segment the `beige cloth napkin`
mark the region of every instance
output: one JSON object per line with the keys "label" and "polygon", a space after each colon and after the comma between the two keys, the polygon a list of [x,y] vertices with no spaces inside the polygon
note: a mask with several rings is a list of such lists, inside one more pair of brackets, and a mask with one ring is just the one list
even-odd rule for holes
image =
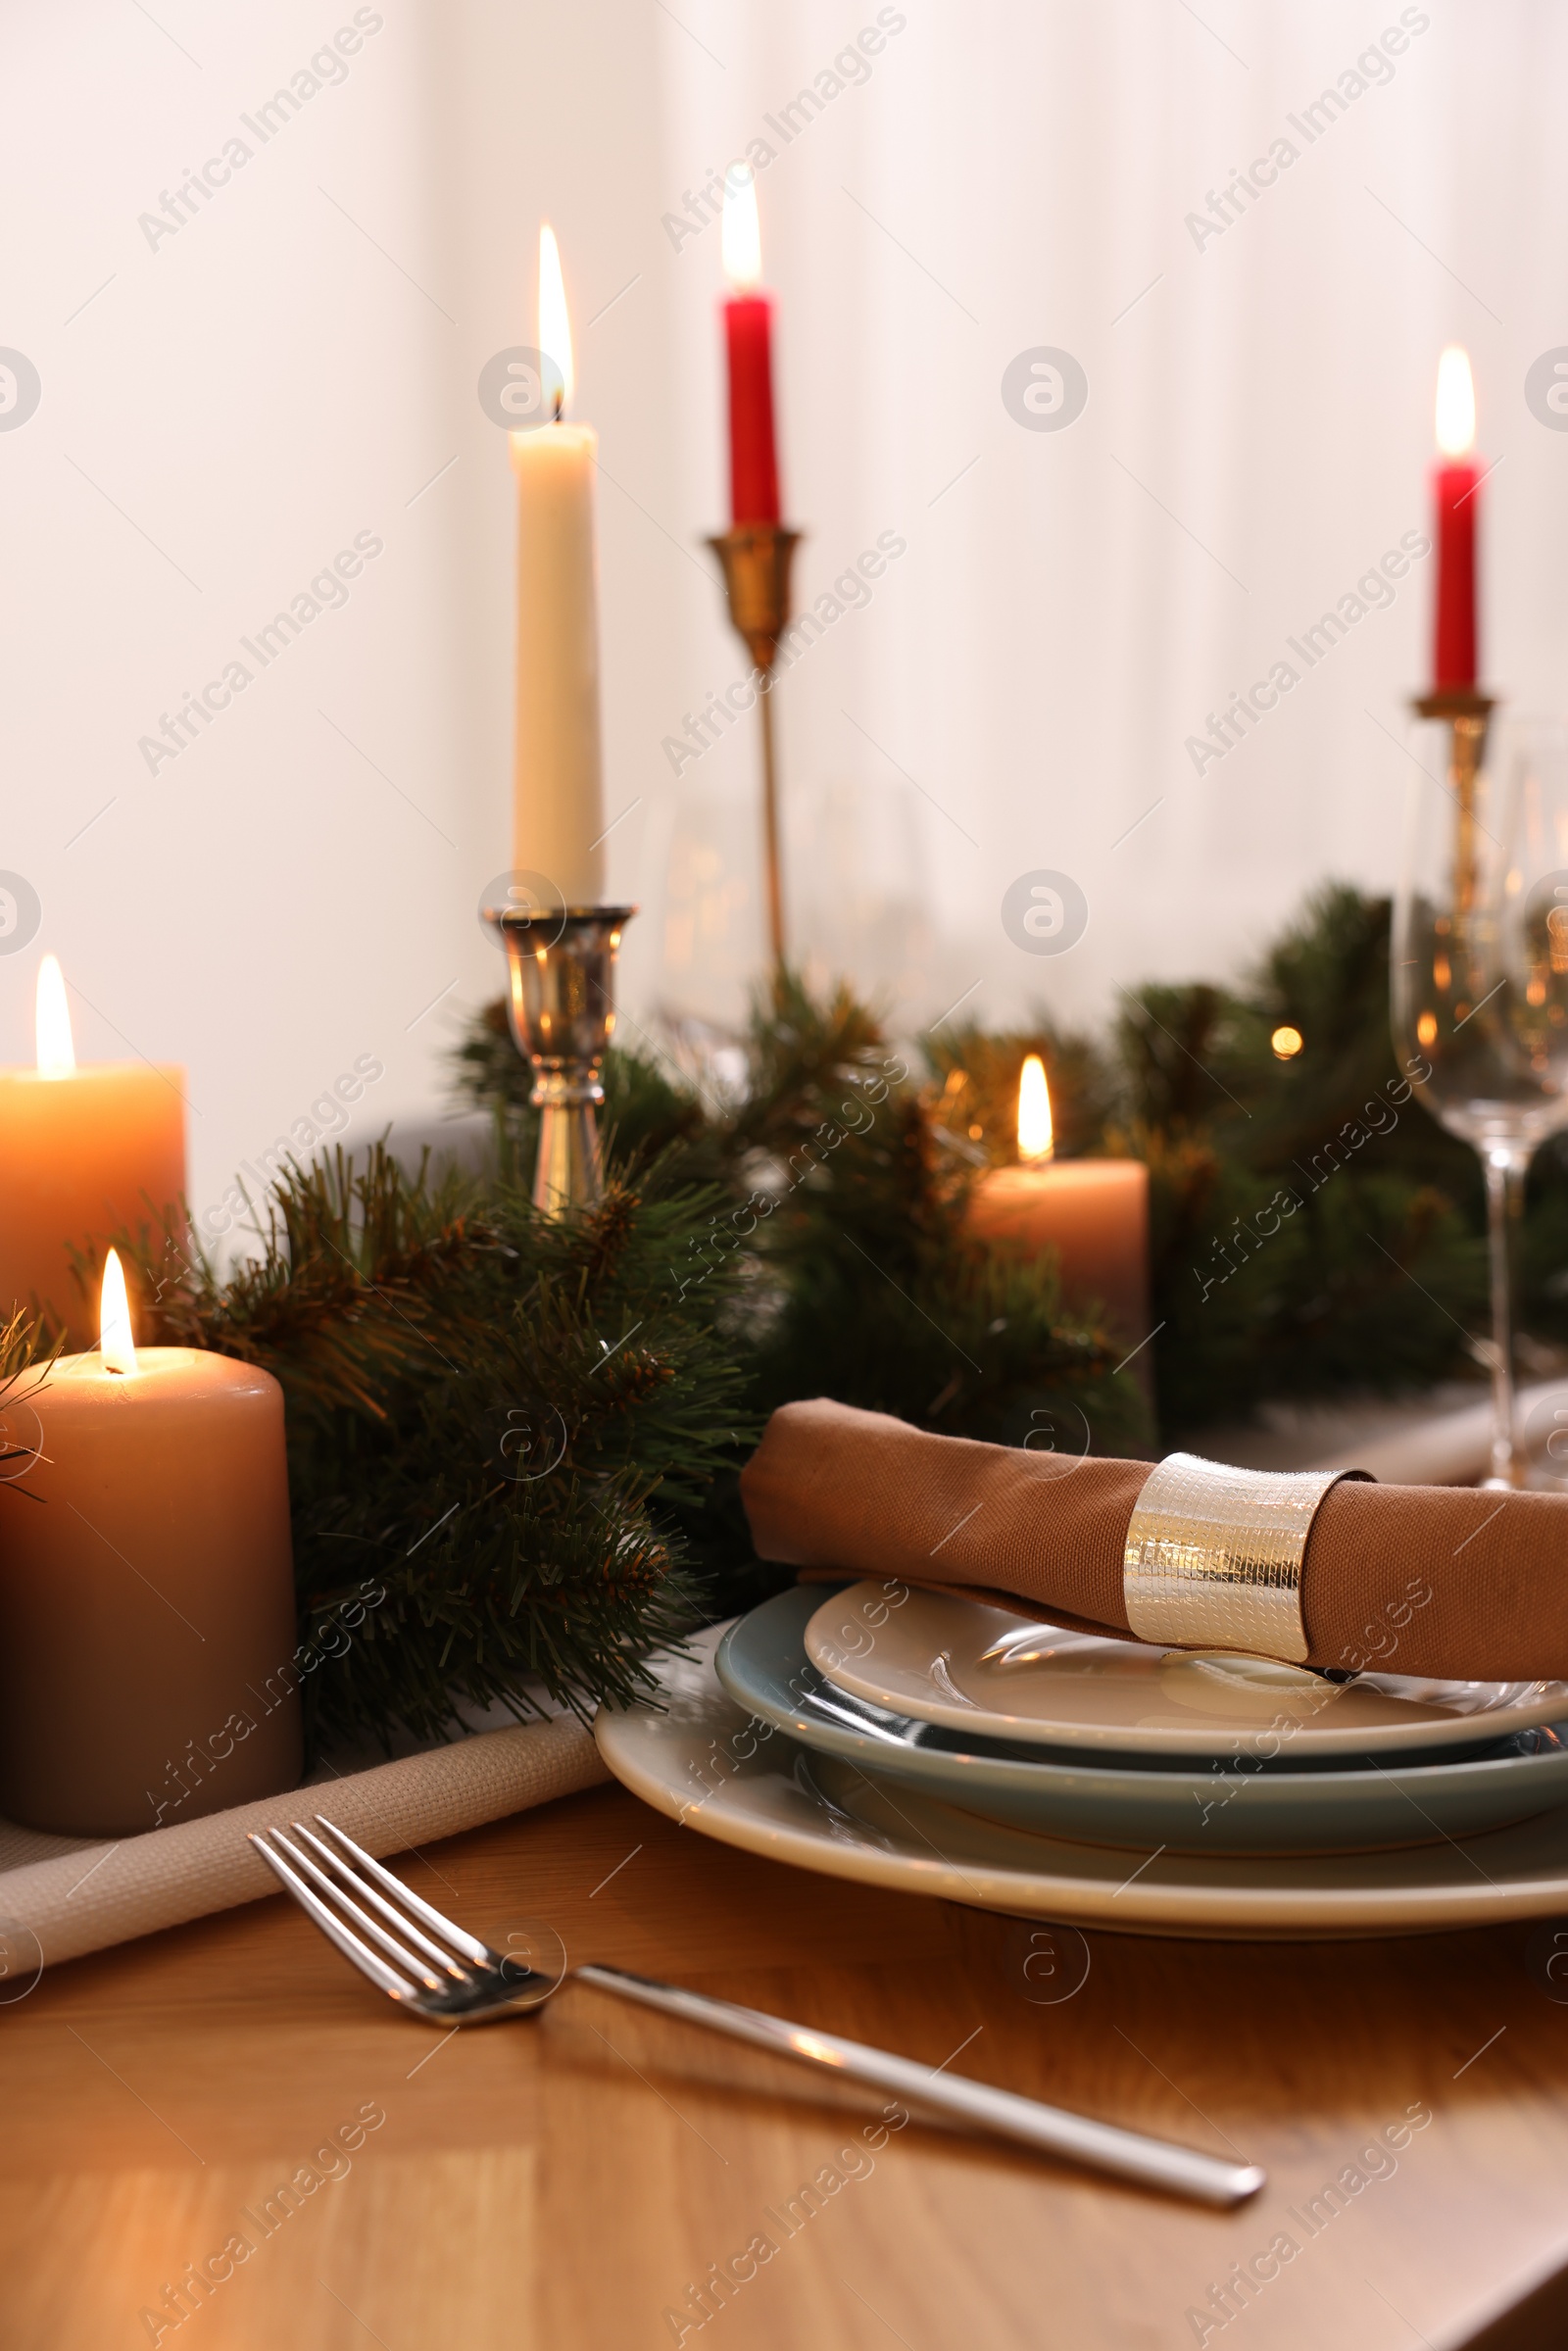
{"label": "beige cloth napkin", "polygon": [[0,1930],[10,1931],[7,1972],[19,1979],[39,1963],[53,1964],[276,1892],[279,1883],[247,1840],[248,1831],[286,1824],[319,1807],[375,1857],[423,1845],[608,1780],[590,1732],[569,1714],[543,1721],[481,1732],[447,1745],[341,1776],[325,1773],[310,1788],[118,1841],[68,1839],[0,1824]]}

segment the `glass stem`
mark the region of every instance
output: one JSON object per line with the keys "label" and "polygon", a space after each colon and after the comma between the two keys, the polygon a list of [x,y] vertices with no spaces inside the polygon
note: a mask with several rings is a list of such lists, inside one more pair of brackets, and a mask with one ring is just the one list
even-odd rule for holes
{"label": "glass stem", "polygon": [[1492,1347],[1493,1428],[1490,1476],[1483,1482],[1490,1489],[1513,1488],[1521,1482],[1521,1467],[1516,1450],[1513,1354],[1512,1228],[1531,1155],[1529,1149],[1494,1145],[1484,1151],[1488,1207],[1490,1277],[1493,1333]]}

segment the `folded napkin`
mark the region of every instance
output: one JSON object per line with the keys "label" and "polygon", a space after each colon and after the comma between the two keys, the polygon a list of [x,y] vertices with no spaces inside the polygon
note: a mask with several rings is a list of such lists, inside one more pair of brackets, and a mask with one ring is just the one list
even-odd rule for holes
{"label": "folded napkin", "polygon": [[22,1977],[40,1963],[49,1965],[280,1891],[277,1880],[247,1839],[249,1831],[287,1825],[320,1807],[374,1857],[408,1850],[600,1783],[609,1777],[590,1732],[570,1714],[495,1730],[353,1773],[322,1772],[310,1788],[117,1841],[72,1839],[0,1825],[0,1931],[9,1935],[8,1971]]}
{"label": "folded napkin", "polygon": [[[1122,1552],[1136,1500],[1151,1472],[1150,1463],[1063,1456],[926,1434],[896,1419],[819,1399],[776,1410],[741,1483],[758,1554],[774,1563],[973,1590],[1017,1600],[1026,1612],[1127,1637]],[[1327,1493],[1312,1523],[1301,1571],[1302,1610],[1312,1665],[1490,1681],[1568,1678],[1568,1495],[1342,1482]]]}

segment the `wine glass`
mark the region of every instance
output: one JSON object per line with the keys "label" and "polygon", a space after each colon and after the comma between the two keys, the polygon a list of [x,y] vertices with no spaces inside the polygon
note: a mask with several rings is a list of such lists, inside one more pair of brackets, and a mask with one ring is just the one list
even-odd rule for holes
{"label": "wine glass", "polygon": [[1493,1416],[1490,1488],[1521,1484],[1523,1465],[1515,1443],[1510,1238],[1537,1145],[1568,1122],[1568,721],[1519,718],[1489,732],[1490,704],[1480,696],[1450,693],[1420,705],[1424,722],[1413,735],[1404,862],[1395,914],[1391,978],[1393,1039],[1405,1074],[1432,1114],[1478,1151],[1485,1169],[1490,1246]]}

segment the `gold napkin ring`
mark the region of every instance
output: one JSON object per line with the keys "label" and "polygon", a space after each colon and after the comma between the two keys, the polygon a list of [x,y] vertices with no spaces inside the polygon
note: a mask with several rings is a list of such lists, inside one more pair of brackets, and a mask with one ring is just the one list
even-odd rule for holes
{"label": "gold napkin ring", "polygon": [[1325,1494],[1344,1477],[1364,1478],[1360,1471],[1272,1473],[1230,1467],[1177,1451],[1158,1463],[1141,1493],[1129,1527],[1124,1554],[1123,1591],[1129,1625],[1137,1639],[1159,1645],[1240,1651],[1300,1665],[1309,1655],[1301,1605],[1301,1567],[1311,1523]]}

